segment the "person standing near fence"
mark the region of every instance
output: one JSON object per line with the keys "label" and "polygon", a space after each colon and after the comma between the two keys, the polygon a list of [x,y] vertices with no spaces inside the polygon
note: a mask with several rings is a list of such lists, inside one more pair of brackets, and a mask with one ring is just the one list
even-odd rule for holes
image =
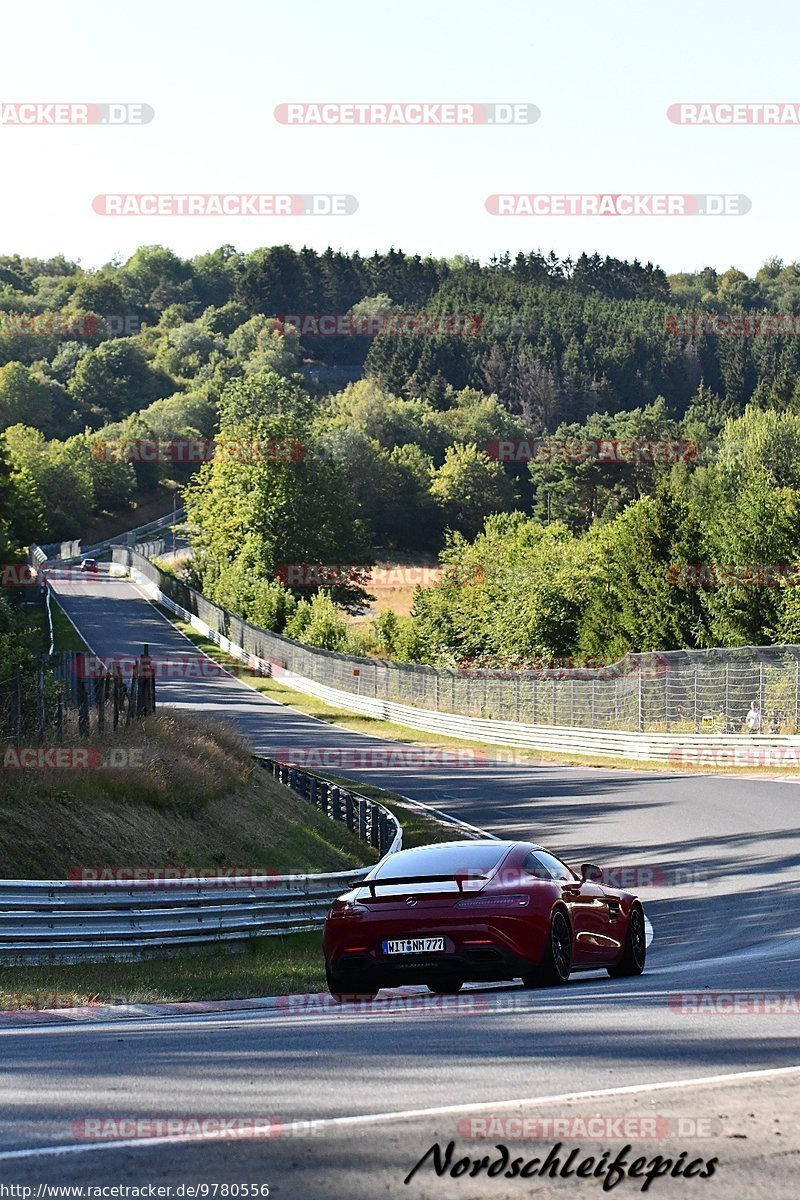
{"label": "person standing near fence", "polygon": [[757,701],[753,700],[746,717],[746,725],[750,734],[757,734],[761,732],[762,724],[762,713]]}

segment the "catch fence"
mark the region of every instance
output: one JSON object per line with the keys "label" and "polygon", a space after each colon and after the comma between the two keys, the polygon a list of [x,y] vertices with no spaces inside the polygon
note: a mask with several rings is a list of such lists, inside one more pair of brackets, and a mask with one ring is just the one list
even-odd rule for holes
{"label": "catch fence", "polygon": [[178,605],[206,624],[215,640],[226,639],[277,676],[285,671],[357,696],[401,704],[435,712],[527,724],[660,733],[736,734],[748,732],[747,715],[754,700],[759,714],[756,733],[789,734],[800,732],[800,645],[682,650],[628,655],[618,662],[594,668],[556,665],[534,670],[513,671],[473,668],[440,668],[350,656],[310,647],[255,626],[217,605],[134,550],[117,547],[112,552],[114,561],[135,570]]}

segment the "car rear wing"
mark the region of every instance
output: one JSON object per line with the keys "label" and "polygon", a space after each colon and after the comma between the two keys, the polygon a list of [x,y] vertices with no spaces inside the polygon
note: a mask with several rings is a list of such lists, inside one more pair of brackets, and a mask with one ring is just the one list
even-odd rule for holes
{"label": "car rear wing", "polygon": [[400,886],[408,884],[454,882],[458,885],[459,892],[463,892],[464,881],[484,881],[489,878],[486,874],[468,873],[395,877],[388,877],[365,880],[354,886],[370,888],[372,898],[376,898],[376,888],[386,886]]}

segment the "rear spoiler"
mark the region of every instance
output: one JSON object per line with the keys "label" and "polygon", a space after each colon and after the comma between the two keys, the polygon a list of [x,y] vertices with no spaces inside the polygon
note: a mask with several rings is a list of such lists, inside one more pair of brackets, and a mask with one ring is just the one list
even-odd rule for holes
{"label": "rear spoiler", "polygon": [[459,875],[451,874],[415,876],[411,877],[389,877],[366,880],[354,886],[370,888],[372,898],[376,898],[376,887],[423,883],[457,882],[459,892],[463,892],[463,885],[465,880],[471,881],[486,880],[488,875],[468,873]]}

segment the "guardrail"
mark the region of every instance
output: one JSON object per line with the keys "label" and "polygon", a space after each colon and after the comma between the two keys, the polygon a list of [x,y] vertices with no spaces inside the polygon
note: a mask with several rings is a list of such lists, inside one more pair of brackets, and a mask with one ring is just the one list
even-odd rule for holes
{"label": "guardrail", "polygon": [[186,509],[182,507],[175,511],[153,521],[88,547],[82,547],[80,540],[50,544],[43,546],[32,544],[29,549],[28,561],[37,568],[47,561],[71,562],[78,558],[95,556],[117,546],[133,546],[141,535],[177,524],[185,519]]}
{"label": "guardrail", "polygon": [[[315,929],[321,925],[331,901],[362,879],[369,868],[321,874],[180,878],[178,868],[173,879],[142,879],[0,880],[0,961],[7,965],[15,963],[127,960],[176,949]],[[281,783],[306,797],[333,820],[340,820],[384,857],[402,848],[402,827],[382,805],[290,765],[261,757],[258,761]]]}
{"label": "guardrail", "polygon": [[264,658],[247,651],[168,596],[137,565],[128,551],[119,552],[119,563],[129,562],[131,576],[154,600],[190,624],[229,655],[243,661],[258,673],[274,676],[292,688],[354,712],[428,732],[503,746],[661,762],[676,761],[685,766],[695,762],[713,765],[794,765],[800,767],[800,735],[730,735],[710,733],[643,733],[614,729],[595,729],[579,726],[537,724],[468,716],[409,705],[347,691],[310,679],[286,668],[282,661],[272,656]]}

